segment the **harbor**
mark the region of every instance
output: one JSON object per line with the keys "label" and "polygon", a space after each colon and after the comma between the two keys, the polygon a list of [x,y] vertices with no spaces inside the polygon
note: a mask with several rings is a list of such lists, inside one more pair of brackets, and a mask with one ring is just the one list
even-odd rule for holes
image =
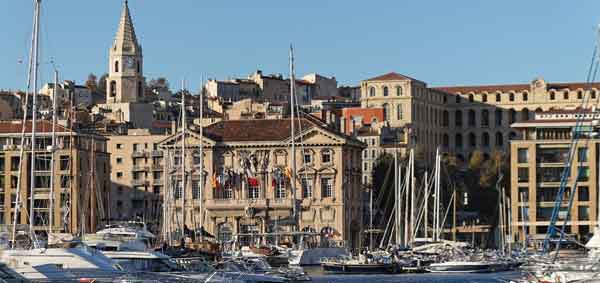
{"label": "harbor", "polygon": [[[27,67],[25,91],[0,91],[0,283],[119,282],[314,283],[425,282],[600,283],[600,82],[596,82],[600,61],[600,25],[584,82],[557,83],[538,77],[525,84],[436,86],[393,71],[371,77],[354,86],[339,85],[336,77],[316,74],[297,75],[297,68],[311,62],[303,42],[286,44],[277,60],[287,74],[265,74],[260,68],[246,77],[230,77],[225,81],[200,75],[197,80],[184,77],[173,87],[165,77],[145,78],[143,49],[130,6],[143,13],[139,1],[122,0],[117,28],[107,53],[108,70],[100,79],[91,73],[83,86],[62,78],[74,64],[62,66],[47,56],[48,27],[62,4],[39,0],[32,0],[27,12],[33,16],[27,60],[18,60]],[[48,65],[52,67],[52,79],[47,78]]]}

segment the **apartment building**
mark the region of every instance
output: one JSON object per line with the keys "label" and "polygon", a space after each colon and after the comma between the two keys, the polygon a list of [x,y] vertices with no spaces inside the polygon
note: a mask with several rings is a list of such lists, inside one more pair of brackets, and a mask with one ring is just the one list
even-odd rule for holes
{"label": "apartment building", "polygon": [[[105,219],[106,213],[110,208],[105,197],[110,186],[109,171],[109,157],[106,146],[106,139],[99,135],[77,132],[59,125],[56,131],[57,143],[53,150],[51,137],[52,125],[49,121],[37,121],[36,126],[35,158],[33,164],[31,159],[31,132],[32,124],[30,120],[25,124],[26,139],[24,143],[23,154],[25,162],[21,162],[21,133],[24,124],[20,121],[0,121],[0,225],[11,226],[18,192],[22,207],[16,219],[21,228],[29,225],[29,214],[33,214],[33,229],[38,233],[44,233],[48,231],[72,233],[93,233]],[[32,186],[34,202],[33,210],[28,202],[30,196]],[[52,161],[54,162],[55,174],[51,176]],[[49,215],[53,204],[53,215]],[[29,170],[33,167],[33,175]]]}
{"label": "apartment building", "polygon": [[162,211],[162,195],[164,188],[165,173],[164,169],[165,163],[164,154],[158,144],[169,135],[153,134],[147,129],[129,129],[127,135],[115,135],[107,136],[107,149],[111,153],[110,166],[111,170],[110,175],[111,182],[109,199],[111,208],[108,217],[113,220],[128,220],[141,219],[157,229]]}
{"label": "apartment building", "polygon": [[[599,126],[594,121],[599,119],[600,115],[587,110],[574,109],[572,110],[552,110],[535,113],[532,120],[512,124],[512,129],[518,133],[521,138],[511,141],[511,189],[510,193],[512,218],[511,223],[514,233],[514,239],[521,242],[526,238],[533,241],[540,241],[544,239],[549,226],[565,164],[568,160],[572,137],[575,133],[580,136],[573,153],[573,162],[569,172],[566,189],[561,206],[558,225],[562,225],[567,220],[566,233],[582,241],[598,224],[598,153],[600,140],[598,136]],[[574,199],[571,211],[567,211],[570,195]],[[583,119],[580,127],[576,127],[577,119]]]}
{"label": "apartment building", "polygon": [[[195,130],[186,136],[187,155],[186,160],[186,188],[182,192],[181,151],[181,133],[172,136],[160,143],[160,147],[165,149],[165,158],[174,161],[167,165],[168,176],[167,187],[173,186],[175,194],[165,197],[173,201],[166,205],[172,210],[167,217],[169,223],[174,223],[172,230],[180,229],[182,222],[188,227],[196,227],[202,218],[205,228],[220,241],[230,240],[233,234],[248,234],[280,231],[289,233],[292,228],[293,194],[290,183],[291,153],[291,121],[287,119],[273,120],[250,120],[222,121],[204,128],[204,138]],[[300,230],[328,235],[353,247],[359,246],[362,223],[361,186],[361,152],[364,146],[360,141],[332,130],[319,120],[306,116],[296,123],[296,149],[297,175],[296,192]],[[203,155],[204,169],[200,164],[199,144],[202,137],[204,145]],[[199,184],[201,173],[205,176],[203,185]],[[201,201],[199,190],[204,194]]]}

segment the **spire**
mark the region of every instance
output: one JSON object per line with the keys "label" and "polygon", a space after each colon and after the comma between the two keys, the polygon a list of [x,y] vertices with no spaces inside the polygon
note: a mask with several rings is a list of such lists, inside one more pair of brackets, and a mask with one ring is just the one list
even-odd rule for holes
{"label": "spire", "polygon": [[[133,23],[128,5],[128,1],[125,0],[123,6],[122,12],[117,33],[115,37],[114,45],[115,49],[122,49],[122,51],[136,51],[139,47],[137,40]],[[129,46],[129,48],[122,48],[126,46]]]}

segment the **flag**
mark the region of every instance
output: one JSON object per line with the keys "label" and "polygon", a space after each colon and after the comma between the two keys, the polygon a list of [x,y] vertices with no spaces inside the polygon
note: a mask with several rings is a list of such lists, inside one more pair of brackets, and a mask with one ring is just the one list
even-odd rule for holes
{"label": "flag", "polygon": [[292,179],[292,177],[293,173],[291,168],[289,167],[287,167],[285,172],[286,176],[290,179]]}
{"label": "flag", "polygon": [[259,183],[258,179],[257,179],[253,177],[249,177],[248,176],[247,181],[250,186],[258,186],[259,184]]}
{"label": "flag", "polygon": [[216,173],[213,173],[212,180],[211,179],[213,189],[219,189],[220,186]]}
{"label": "flag", "polygon": [[275,188],[276,188],[277,184],[277,181],[274,177],[272,180],[272,187]]}

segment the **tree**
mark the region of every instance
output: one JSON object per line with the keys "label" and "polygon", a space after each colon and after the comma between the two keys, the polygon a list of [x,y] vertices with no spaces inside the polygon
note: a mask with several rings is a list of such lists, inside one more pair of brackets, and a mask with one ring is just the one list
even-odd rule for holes
{"label": "tree", "polygon": [[158,77],[160,78],[152,79],[148,84],[148,88],[153,91],[169,91],[170,87],[169,83],[167,79],[163,77]]}
{"label": "tree", "polygon": [[97,81],[97,77],[92,73],[91,72],[88,76],[87,80],[85,83],[85,85],[90,91],[95,92],[96,92],[98,88]]}

